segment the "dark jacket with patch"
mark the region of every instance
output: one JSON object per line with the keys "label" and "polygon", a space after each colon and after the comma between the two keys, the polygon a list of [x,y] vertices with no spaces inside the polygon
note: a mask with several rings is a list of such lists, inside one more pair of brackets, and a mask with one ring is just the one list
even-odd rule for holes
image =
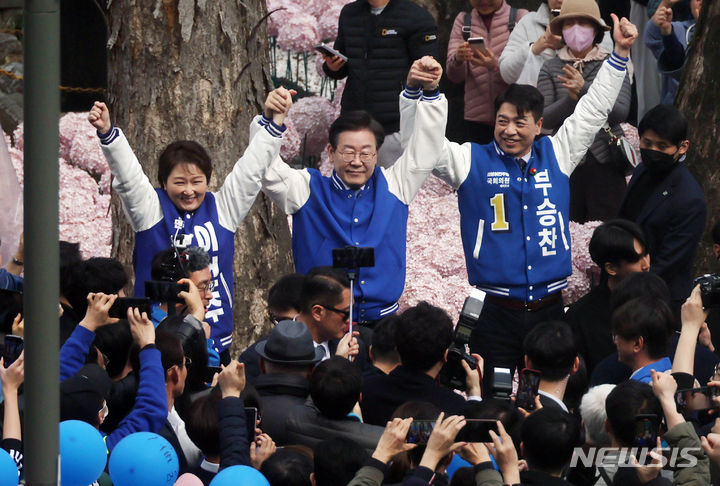
{"label": "dark jacket with patch", "polygon": [[323,68],[328,76],[335,79],[347,78],[341,102],[342,111],[367,110],[381,123],[387,133],[397,132],[399,128],[398,96],[402,89],[412,62],[426,55],[438,58],[437,25],[428,11],[408,0],[391,0],[379,15],[372,15],[368,0],[358,0],[344,6],[339,16],[338,35],[333,47],[349,58],[348,62],[337,72],[330,71],[324,63]]}

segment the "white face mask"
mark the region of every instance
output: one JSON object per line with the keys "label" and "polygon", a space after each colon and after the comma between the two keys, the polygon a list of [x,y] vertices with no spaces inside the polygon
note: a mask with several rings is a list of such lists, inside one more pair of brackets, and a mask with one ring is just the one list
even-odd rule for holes
{"label": "white face mask", "polygon": [[582,52],[589,48],[593,43],[595,35],[595,29],[591,26],[584,26],[577,24],[567,28],[562,31],[564,41],[571,50],[575,52]]}

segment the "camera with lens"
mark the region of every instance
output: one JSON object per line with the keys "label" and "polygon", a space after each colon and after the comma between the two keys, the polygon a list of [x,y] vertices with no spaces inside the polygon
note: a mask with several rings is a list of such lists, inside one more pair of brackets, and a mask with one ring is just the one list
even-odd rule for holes
{"label": "camera with lens", "polygon": [[706,274],[700,277],[699,277],[694,280],[694,286],[699,284],[701,293],[703,308],[720,307],[720,274]]}
{"label": "camera with lens", "polygon": [[441,370],[438,376],[440,383],[449,388],[464,391],[466,387],[466,374],[461,361],[465,361],[471,369],[477,368],[477,360],[468,353],[466,348],[471,334],[477,323],[484,304],[485,292],[475,289],[465,301],[456,327],[453,334],[453,339],[447,354],[447,361]]}

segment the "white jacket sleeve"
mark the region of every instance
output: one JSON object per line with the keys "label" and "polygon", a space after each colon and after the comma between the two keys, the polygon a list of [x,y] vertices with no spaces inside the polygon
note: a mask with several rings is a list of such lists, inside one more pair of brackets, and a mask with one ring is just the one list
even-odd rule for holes
{"label": "white jacket sleeve", "polygon": [[216,194],[219,223],[224,227],[234,231],[241,223],[252,206],[261,188],[261,181],[273,160],[278,157],[282,140],[282,131],[276,127],[262,123],[262,117],[257,116],[250,125],[250,141],[243,155],[235,164],[233,169]]}
{"label": "white jacket sleeve", "polygon": [[306,203],[310,196],[310,174],[308,170],[304,169],[300,170],[292,168],[278,156],[273,161],[266,173],[262,183],[262,191],[282,209],[286,214],[291,215],[297,212]]}
{"label": "white jacket sleeve", "polygon": [[410,99],[404,92],[400,94],[401,117],[403,115],[403,104],[415,104],[414,127],[410,138],[400,158],[389,169],[383,169],[390,191],[394,194],[403,202],[408,205],[416,195],[425,180],[429,175],[441,156],[447,118],[447,101],[443,94],[418,100]]}
{"label": "white jacket sleeve", "polygon": [[448,184],[456,191],[467,177],[471,167],[471,142],[460,144],[443,139],[443,148],[441,157],[436,166],[433,170],[433,174]]}
{"label": "white jacket sleeve", "polygon": [[112,188],[119,196],[123,204],[123,208],[132,228],[136,233],[150,228],[159,222],[163,216],[162,210],[158,196],[153,186],[144,172],[121,129],[113,127],[109,133],[100,138],[101,147],[113,175]]}
{"label": "white jacket sleeve", "polygon": [[[625,64],[628,60],[623,60],[614,53],[603,64],[590,88],[586,94],[580,98],[572,115],[566,119],[555,135],[550,137],[560,169],[569,176],[583,157],[600,129],[603,127],[621,89],[626,75]],[[612,66],[619,66],[621,69]]]}
{"label": "white jacket sleeve", "polygon": [[517,83],[527,59],[530,54],[530,43],[535,42],[537,37],[531,39],[530,33],[528,27],[532,25],[537,14],[534,12],[530,12],[520,20],[509,36],[508,41],[499,58],[499,68],[501,76],[506,84]]}

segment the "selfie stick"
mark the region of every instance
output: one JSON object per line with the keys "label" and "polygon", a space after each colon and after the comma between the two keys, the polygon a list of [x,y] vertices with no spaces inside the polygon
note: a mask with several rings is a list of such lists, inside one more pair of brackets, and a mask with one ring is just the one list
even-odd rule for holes
{"label": "selfie stick", "polygon": [[[348,344],[352,338],[353,334],[353,319],[354,297],[354,282],[357,277],[358,267],[354,267],[353,269],[349,269],[347,273],[350,283],[350,300],[349,323],[349,331],[350,336],[348,339]],[[351,362],[354,357],[350,356],[348,358]]]}

